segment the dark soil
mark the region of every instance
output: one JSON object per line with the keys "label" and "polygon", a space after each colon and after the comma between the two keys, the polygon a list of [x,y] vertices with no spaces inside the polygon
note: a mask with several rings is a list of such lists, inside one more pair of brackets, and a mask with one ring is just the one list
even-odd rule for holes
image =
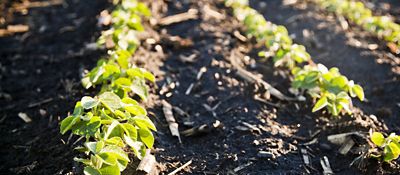
{"label": "dark soil", "polygon": [[[270,61],[258,59],[256,51],[261,49],[252,41],[241,42],[233,34],[236,29],[243,34],[242,25],[232,17],[230,9],[225,8],[221,1],[184,1],[170,0],[165,3],[161,1],[150,2],[155,19],[187,11],[191,8],[199,10],[199,18],[165,26],[147,26],[145,37],[155,39],[156,43],[144,41],[132,60],[151,71],[157,76],[157,83],[152,86],[152,95],[146,104],[157,127],[155,153],[162,172],[168,173],[189,161],[194,161],[179,174],[323,174],[320,159],[327,156],[335,174],[357,174],[398,173],[399,167],[381,167],[372,162],[363,171],[348,165],[358,154],[339,155],[337,146],[326,141],[328,135],[354,131],[366,133],[369,129],[400,133],[400,122],[395,117],[399,116],[400,88],[398,63],[387,55],[389,51],[383,42],[351,25],[350,31],[343,31],[338,21],[313,7],[300,4],[285,6],[279,1],[252,1],[252,5],[269,20],[277,24],[285,25],[298,43],[305,45],[315,62],[322,63],[329,67],[337,66],[342,73],[363,86],[368,102],[355,102],[356,110],[354,115],[334,119],[319,113],[311,113],[311,102],[292,103],[271,99],[272,105],[255,100],[253,95],[260,95],[253,86],[238,77],[228,59],[232,51],[240,52],[237,57],[243,67],[258,75],[284,93],[289,95],[290,82],[285,71],[274,69]],[[28,33],[0,38],[1,69],[0,104],[1,143],[0,174],[66,174],[80,167],[71,160],[76,155],[72,143],[78,138],[59,135],[58,123],[73,107],[75,101],[84,94],[79,82],[82,68],[91,68],[103,52],[84,49],[85,45],[95,41],[100,29],[96,27],[96,15],[108,5],[105,1],[71,1],[62,6],[30,9],[28,15],[13,14],[14,18],[6,22],[30,24],[31,29]],[[161,99],[186,112],[188,116],[175,115],[181,131],[205,124],[210,126],[218,120],[223,126],[197,136],[181,137],[182,143],[171,135],[163,114]],[[299,149],[307,149],[311,159],[311,165],[305,165]],[[22,111],[34,120],[27,124],[17,116]],[[372,51],[362,46],[374,43],[380,46]],[[200,80],[195,79],[201,68],[207,68]],[[181,59],[195,54],[192,62],[185,62]],[[189,95],[184,94],[192,82],[194,86]],[[243,122],[253,125],[257,129],[250,130]],[[207,110],[207,106],[216,107],[214,111]],[[353,44],[354,39],[360,42],[361,46]],[[208,12],[209,8],[221,15]],[[365,140],[357,144],[365,146]]]}
{"label": "dark soil", "polygon": [[[96,26],[97,20],[96,16],[108,5],[107,1],[84,1],[68,0],[62,5],[33,8],[25,15],[16,12],[8,14],[4,26],[10,24],[22,24],[29,25],[30,29],[27,33],[0,38],[0,66],[1,70],[0,81],[0,124],[1,141],[0,148],[0,174],[65,174],[71,171],[74,163],[72,159],[76,153],[72,150],[73,146],[65,145],[61,140],[67,141],[68,136],[60,136],[59,131],[59,122],[73,107],[75,102],[81,98],[82,90],[80,83],[80,70],[92,67],[102,52],[97,51],[91,52],[84,49],[86,44],[94,42],[99,34],[99,30]],[[18,113],[25,113],[33,120],[29,124],[18,117]],[[3,3],[11,5],[18,2],[16,1]],[[77,139],[74,136],[71,140]]]}

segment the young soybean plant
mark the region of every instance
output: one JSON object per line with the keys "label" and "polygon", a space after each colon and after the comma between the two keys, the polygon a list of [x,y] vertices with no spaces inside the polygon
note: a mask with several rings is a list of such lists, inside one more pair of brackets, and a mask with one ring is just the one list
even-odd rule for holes
{"label": "young soybean plant", "polygon": [[151,13],[144,3],[138,2],[135,0],[122,0],[120,3],[112,13],[112,28],[108,30],[103,32],[97,42],[99,45],[103,45],[107,43],[111,43],[109,47],[116,51],[123,50],[127,51],[132,55],[136,50],[140,43],[137,37],[136,38],[136,33],[144,30],[141,20],[141,16],[150,17]]}
{"label": "young soybean plant", "polygon": [[259,56],[267,58],[272,57],[275,67],[285,67],[291,69],[295,67],[296,65],[310,60],[310,55],[306,51],[304,46],[296,44],[294,44],[288,33],[287,29],[283,26],[274,24],[268,21],[266,21],[264,17],[255,10],[249,7],[248,6],[248,0],[228,0],[225,2],[227,6],[233,7],[235,16],[241,21],[243,22],[246,27],[246,33],[248,37],[253,37],[259,42],[265,42],[265,47],[269,50],[259,52]]}
{"label": "young soybean plant", "polygon": [[395,133],[391,133],[388,137],[385,138],[382,133],[378,132],[373,132],[370,137],[371,140],[375,146],[375,147],[370,149],[370,156],[376,158],[377,158],[386,162],[390,162],[397,159],[399,157],[400,153],[400,136],[396,135]]}
{"label": "young soybean plant", "polygon": [[312,97],[318,100],[313,107],[312,112],[315,112],[324,108],[326,108],[328,112],[334,116],[338,116],[342,112],[346,112],[351,114],[352,101],[350,97],[358,97],[362,102],[364,99],[364,94],[363,89],[359,84],[354,84],[354,80],[348,80],[345,76],[341,75],[338,68],[334,67],[328,70],[324,65],[318,64],[317,66],[311,65],[307,65],[302,68],[295,67],[292,71],[293,76],[294,74],[294,79],[292,83],[292,87],[298,89],[302,89],[307,90],[308,94]]}
{"label": "young soybean plant", "polygon": [[114,45],[111,50],[108,51],[110,55],[108,59],[103,59],[99,60],[96,67],[86,74],[82,81],[85,88],[93,87],[97,85],[101,86],[100,95],[95,97],[84,96],[76,105],[73,114],[64,119],[61,123],[60,131],[63,135],[68,131],[86,138],[86,141],[83,147],[77,147],[76,149],[85,153],[88,158],[75,158],[76,161],[81,162],[85,165],[84,172],[85,175],[119,175],[126,167],[129,161],[127,150],[131,150],[140,159],[144,156],[146,148],[152,148],[154,140],[151,130],[156,131],[155,126],[147,116],[146,110],[138,104],[138,102],[129,97],[136,94],[144,100],[148,97],[148,88],[145,83],[146,80],[155,81],[155,77],[149,72],[143,69],[136,67],[128,62],[130,58],[140,43],[136,38],[136,31],[143,30],[140,19],[140,15],[150,15],[150,12],[145,5],[134,0],[121,0],[115,2],[117,5],[116,10],[112,13],[113,21],[112,29],[103,33],[99,40],[99,43],[105,42],[109,36]]}
{"label": "young soybean plant", "polygon": [[101,92],[111,91],[117,94],[122,98],[128,96],[131,92],[138,95],[144,100],[146,100],[148,95],[148,88],[145,83],[145,80],[150,80],[148,81],[155,82],[155,78],[153,74],[144,69],[135,67],[129,64],[129,59],[131,55],[128,51],[120,50],[111,53],[111,58],[107,60],[103,59],[99,60],[96,67],[86,74],[82,81],[83,86],[87,89],[93,87],[97,85],[101,85]]}
{"label": "young soybean plant", "polygon": [[106,92],[94,98],[87,96],[83,97],[76,105],[72,115],[64,119],[61,123],[60,131],[63,135],[68,131],[86,138],[86,142],[84,143],[84,147],[77,147],[76,149],[83,152],[90,158],[86,159],[82,158],[74,158],[85,165],[84,172],[85,175],[119,175],[126,167],[129,161],[128,153],[124,151],[128,148],[140,159],[144,156],[146,148],[152,148],[154,140],[151,130],[156,131],[155,126],[147,116],[146,110],[138,104],[138,102],[128,97],[121,98],[117,95],[111,92]]}

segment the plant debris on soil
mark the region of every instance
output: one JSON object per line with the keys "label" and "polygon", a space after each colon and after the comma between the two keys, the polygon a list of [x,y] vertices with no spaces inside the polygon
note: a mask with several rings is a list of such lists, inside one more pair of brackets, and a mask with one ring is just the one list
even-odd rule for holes
{"label": "plant debris on soil", "polygon": [[[341,73],[363,86],[367,102],[355,102],[356,108],[353,115],[334,118],[322,113],[311,113],[312,101],[285,101],[269,95],[266,90],[244,79],[238,73],[238,66],[271,85],[291,98],[289,72],[275,68],[270,60],[260,59],[257,54],[261,47],[251,39],[244,37],[243,26],[232,15],[231,10],[225,7],[222,1],[203,0],[193,1],[168,0],[163,1],[146,1],[153,13],[153,17],[146,23],[141,46],[135,54],[133,60],[138,66],[146,68],[156,76],[157,81],[152,87],[149,99],[144,102],[157,128],[154,152],[161,173],[194,174],[322,174],[331,172],[337,174],[398,174],[400,170],[399,163],[381,166],[374,161],[361,159],[353,162],[366,149],[368,130],[400,132],[400,71],[400,57],[390,52],[385,43],[351,23],[348,29],[344,29],[339,20],[331,14],[325,13],[312,4],[302,2],[270,1],[252,0],[250,5],[264,15],[267,20],[286,27],[296,43],[305,45],[315,62],[340,68]],[[67,116],[75,103],[84,93],[80,80],[83,70],[92,67],[98,58],[106,54],[101,50],[94,50],[91,46],[96,40],[102,29],[97,26],[97,18],[101,11],[113,6],[107,1],[90,1],[68,0],[64,2],[17,10],[15,1],[0,2],[0,27],[5,29],[10,25],[28,25],[27,31],[0,36],[0,129],[2,137],[0,156],[0,174],[81,174],[82,167],[72,159],[79,154],[73,150],[79,141],[77,136],[59,134],[59,121]],[[391,14],[398,22],[400,5],[397,1],[386,0],[384,4],[372,0],[367,3],[379,14]],[[233,65],[230,59],[235,59],[237,65]]]}

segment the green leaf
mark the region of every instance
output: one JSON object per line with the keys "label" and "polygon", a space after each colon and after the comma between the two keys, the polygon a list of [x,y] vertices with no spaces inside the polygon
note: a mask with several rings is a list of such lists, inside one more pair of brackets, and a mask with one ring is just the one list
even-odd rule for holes
{"label": "green leaf", "polygon": [[76,125],[71,128],[73,131],[73,133],[78,135],[85,136],[94,136],[94,135],[97,131],[101,124],[101,120],[100,117],[96,116],[94,117],[93,117],[88,121],[82,121],[76,124]]}
{"label": "green leaf", "polygon": [[149,8],[143,3],[138,3],[137,6],[137,10],[142,14],[147,17],[150,17],[151,16],[151,12]]}
{"label": "green leaf", "polygon": [[380,147],[383,146],[384,142],[385,144],[385,139],[382,133],[378,132],[373,132],[373,134],[371,136],[371,141],[376,145]]}
{"label": "green leaf", "polygon": [[109,76],[115,74],[113,73],[118,73],[116,74],[120,73],[120,70],[118,66],[111,64],[106,64],[104,67],[105,71],[103,75],[104,80],[105,79],[109,77]]}
{"label": "green leaf", "polygon": [[100,158],[97,157],[99,156],[91,155],[91,160],[90,158],[93,167],[96,169],[100,169],[101,168],[103,164],[103,160]]}
{"label": "green leaf", "polygon": [[105,92],[99,96],[99,100],[103,103],[102,104],[112,111],[116,110],[122,107],[121,103],[121,99],[115,94],[111,92]]}
{"label": "green leaf", "polygon": [[400,148],[394,143],[392,142],[384,148],[384,161],[389,162],[392,160],[396,159],[398,158],[400,153]]}
{"label": "green leaf", "polygon": [[135,155],[140,159],[142,159],[140,152],[139,152],[143,144],[142,142],[132,140],[131,137],[130,137],[126,135],[124,135],[124,139],[125,141],[130,147],[134,152]]}
{"label": "green leaf", "polygon": [[99,170],[96,169],[92,167],[88,166],[84,168],[84,175],[102,175]]}
{"label": "green leaf", "polygon": [[139,96],[144,100],[146,100],[148,96],[148,92],[147,88],[145,84],[139,80],[136,80],[136,81],[132,83],[131,88],[132,91]]}
{"label": "green leaf", "polygon": [[125,69],[128,68],[129,62],[127,61],[129,60],[122,57],[118,57],[117,61],[120,66]]}
{"label": "green leaf", "polygon": [[332,85],[335,86],[342,88],[346,86],[348,82],[348,79],[344,76],[338,76],[340,77],[336,77],[331,80]]}
{"label": "green leaf", "polygon": [[117,160],[117,165],[119,169],[120,172],[124,171],[127,166],[129,162],[128,161],[120,160],[121,159]]}
{"label": "green leaf", "polygon": [[350,108],[349,103],[347,100],[339,100],[339,104],[338,102],[337,106],[341,105],[339,106],[343,107],[344,110],[349,114],[353,113],[352,112]]}
{"label": "green leaf", "polygon": [[90,77],[85,77],[81,79],[81,82],[84,88],[87,89],[88,89],[93,85],[91,81],[90,82]]}
{"label": "green leaf", "polygon": [[119,79],[115,80],[115,84],[121,87],[125,87],[123,86],[127,87],[131,85],[132,81],[129,79],[124,77],[120,77],[122,78],[117,78]]}
{"label": "green leaf", "polygon": [[73,116],[78,116],[82,114],[84,110],[80,101],[76,103],[73,113]]}
{"label": "green leaf", "polygon": [[352,89],[359,99],[362,101],[364,100],[364,93],[363,88],[359,85],[354,85],[352,88]]}
{"label": "green leaf", "polygon": [[132,105],[138,105],[139,103],[135,100],[129,97],[125,97],[121,100],[124,104],[125,105],[129,105],[127,106]]}
{"label": "green leaf", "polygon": [[103,158],[104,163],[110,165],[116,165],[117,163],[117,159],[116,157],[113,153],[107,152],[103,153],[99,153],[98,155],[102,160]]}
{"label": "green leaf", "polygon": [[389,146],[394,157],[394,159],[397,159],[399,157],[400,153],[400,149],[399,147],[400,145],[397,144],[393,142],[392,142],[387,146]]}
{"label": "green leaf", "polygon": [[126,106],[124,107],[126,111],[127,111],[135,116],[143,115],[147,115],[147,114],[146,110],[142,107],[138,105],[129,105],[131,106]]}
{"label": "green leaf", "polygon": [[101,175],[120,175],[120,168],[119,170],[118,166],[105,166],[100,169]]}
{"label": "green leaf", "polygon": [[312,112],[315,112],[321,109],[327,105],[328,105],[328,101],[326,97],[324,95],[323,97],[319,99],[315,105],[312,110]]}
{"label": "green leaf", "polygon": [[152,121],[145,116],[137,116],[133,118],[133,120],[138,127],[139,125],[139,128],[148,128],[154,131],[156,131],[156,128]]}
{"label": "green leaf", "polygon": [[91,121],[89,120],[93,117],[93,113],[92,112],[88,112],[84,115],[81,115],[80,118],[84,121]]}
{"label": "green leaf", "polygon": [[104,139],[108,139],[108,138],[112,133],[115,128],[120,124],[117,120],[114,120],[110,126],[108,128],[106,133],[105,134]]}
{"label": "green leaf", "polygon": [[99,104],[99,100],[96,99],[88,96],[84,96],[81,100],[82,107],[85,109],[90,109],[98,105]]}
{"label": "green leaf", "polygon": [[74,160],[74,161],[82,163],[86,165],[91,165],[91,161],[87,159],[79,158],[75,157]]}
{"label": "green leaf", "polygon": [[103,66],[99,67],[94,68],[89,74],[90,78],[90,80],[91,82],[96,83],[105,71],[105,68],[104,70]]}
{"label": "green leaf", "polygon": [[121,124],[126,134],[127,135],[132,139],[136,141],[137,139],[137,131],[136,127],[129,123],[123,123],[125,124]]}
{"label": "green leaf", "polygon": [[388,137],[387,139],[389,139],[393,141],[393,142],[400,143],[400,136],[398,136],[394,133],[391,133]]}
{"label": "green leaf", "polygon": [[83,144],[86,146],[84,147],[88,148],[88,150],[96,154],[97,152],[97,148],[96,150],[97,146],[97,142],[87,142]]}
{"label": "green leaf", "polygon": [[61,122],[60,130],[61,134],[65,134],[68,130],[70,130],[72,126],[76,124],[80,119],[79,117],[74,116],[70,116],[66,118]]}
{"label": "green leaf", "polygon": [[124,161],[128,161],[129,163],[129,158],[126,152],[123,151],[123,149],[117,146],[113,145],[110,145],[106,146],[106,147],[102,149],[101,153],[107,153],[105,152],[113,153],[116,158]]}
{"label": "green leaf", "polygon": [[148,71],[144,70],[143,69],[143,74],[144,78],[145,78],[152,82],[155,82],[155,78],[153,74]]}
{"label": "green leaf", "polygon": [[101,151],[104,147],[105,145],[104,141],[98,141],[96,144],[96,153]]}
{"label": "green leaf", "polygon": [[125,147],[125,145],[121,137],[113,137],[104,141],[109,145],[115,145],[121,147]]}
{"label": "green leaf", "polygon": [[141,140],[148,148],[152,148],[154,143],[154,137],[150,130],[146,128],[139,128],[139,136]]}
{"label": "green leaf", "polygon": [[125,113],[119,110],[115,110],[114,112],[116,115],[116,116],[122,119],[126,119],[126,117]]}
{"label": "green leaf", "polygon": [[126,70],[126,74],[127,73],[129,77],[134,78],[138,77],[140,78],[144,78],[143,72],[142,72],[140,68],[130,68]]}

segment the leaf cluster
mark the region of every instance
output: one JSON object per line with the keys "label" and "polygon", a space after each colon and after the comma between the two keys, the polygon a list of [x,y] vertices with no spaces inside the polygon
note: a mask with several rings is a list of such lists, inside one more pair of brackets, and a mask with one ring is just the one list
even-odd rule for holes
{"label": "leaf cluster", "polygon": [[155,127],[151,120],[147,117],[147,113],[145,109],[140,106],[138,102],[128,97],[121,98],[112,92],[106,92],[96,97],[84,96],[76,105],[73,114],[64,119],[61,123],[60,131],[63,135],[68,131],[72,131],[73,134],[85,137],[86,141],[83,147],[75,148],[80,151],[85,152],[91,159],[76,158],[76,160],[86,165],[85,171],[94,171],[103,174],[107,171],[112,171],[116,174],[125,169],[129,160],[127,152],[124,151],[127,146],[140,160],[144,155],[145,149],[153,147],[154,139],[151,130],[156,131]]}
{"label": "leaf cluster", "polygon": [[328,70],[324,65],[320,64],[316,66],[307,65],[302,68],[297,67],[291,70],[294,76],[294,80],[292,82],[292,87],[299,89],[305,89],[311,97],[319,99],[318,100],[313,107],[312,112],[315,112],[324,108],[326,108],[329,113],[335,116],[339,115],[340,112],[346,112],[351,114],[352,101],[350,97],[358,97],[362,102],[364,99],[364,94],[363,89],[359,84],[355,84],[353,80],[348,80],[346,76],[341,75],[338,68],[334,67]]}
{"label": "leaf cluster", "polygon": [[377,158],[382,160],[386,162],[390,162],[397,159],[399,157],[400,153],[400,136],[396,135],[395,133],[391,133],[388,137],[384,137],[383,133],[377,132],[373,132],[370,136],[370,138],[373,143],[375,147],[371,148],[370,153],[371,151],[371,157]]}
{"label": "leaf cluster", "polygon": [[265,57],[267,58],[272,57],[276,67],[286,67],[290,69],[294,67],[298,64],[310,60],[310,55],[306,51],[305,47],[301,45],[294,44],[288,33],[287,29],[283,26],[274,24],[268,21],[266,21],[264,17],[255,10],[249,7],[247,1],[239,0],[229,0],[225,2],[229,6],[233,7],[235,16],[245,24],[246,28],[246,32],[249,37],[254,37],[257,41],[261,42],[262,41],[269,50],[259,52],[259,56]]}
{"label": "leaf cluster", "polygon": [[139,160],[144,156],[146,148],[152,148],[154,141],[154,137],[151,131],[157,131],[151,120],[147,116],[146,109],[140,106],[138,102],[130,97],[137,95],[143,100],[146,100],[148,93],[148,88],[146,84],[146,79],[154,83],[155,77],[151,73],[130,63],[129,60],[134,53],[136,49],[140,44],[136,37],[136,32],[144,30],[141,21],[141,16],[150,16],[150,10],[142,3],[132,0],[121,0],[115,1],[116,7],[112,14],[112,28],[102,34],[98,41],[99,44],[106,44],[109,40],[114,44],[108,52],[109,58],[99,60],[96,67],[87,73],[82,79],[82,84],[87,89],[98,85],[101,86],[100,95],[94,97],[86,96],[76,103],[73,114],[61,121],[60,132],[64,134],[69,131],[76,135],[86,138],[84,145],[76,148],[76,149],[85,153],[88,158],[75,158],[74,160],[85,164],[84,175],[119,175],[126,167],[129,161],[128,153],[133,152]]}
{"label": "leaf cluster", "polygon": [[389,42],[397,43],[395,44],[400,47],[400,25],[392,21],[389,17],[385,16],[374,16],[371,10],[366,7],[363,3],[359,1],[347,0],[316,0],[317,3],[324,9],[328,11],[333,12],[339,15],[346,17],[347,19],[360,26],[365,30],[375,34],[377,36]]}
{"label": "leaf cluster", "polygon": [[96,67],[86,74],[82,81],[83,86],[88,89],[97,85],[101,85],[101,92],[99,93],[110,91],[115,93],[122,97],[128,96],[131,92],[138,95],[144,100],[146,100],[148,93],[148,88],[146,84],[145,85],[146,80],[153,82],[155,81],[155,77],[151,73],[144,69],[140,68],[134,66],[129,64],[129,59],[131,58],[131,54],[124,50],[119,50],[112,53],[110,59],[103,59],[99,60]]}
{"label": "leaf cluster", "polygon": [[121,0],[117,6],[111,14],[112,18],[112,26],[109,30],[103,31],[97,42],[100,45],[106,45],[106,47],[111,48],[117,51],[121,50],[128,51],[131,55],[135,52],[139,45],[140,44],[138,39],[136,33],[144,30],[141,20],[142,15],[143,16],[147,17],[151,16],[151,13],[144,3],[139,2],[136,0]]}

